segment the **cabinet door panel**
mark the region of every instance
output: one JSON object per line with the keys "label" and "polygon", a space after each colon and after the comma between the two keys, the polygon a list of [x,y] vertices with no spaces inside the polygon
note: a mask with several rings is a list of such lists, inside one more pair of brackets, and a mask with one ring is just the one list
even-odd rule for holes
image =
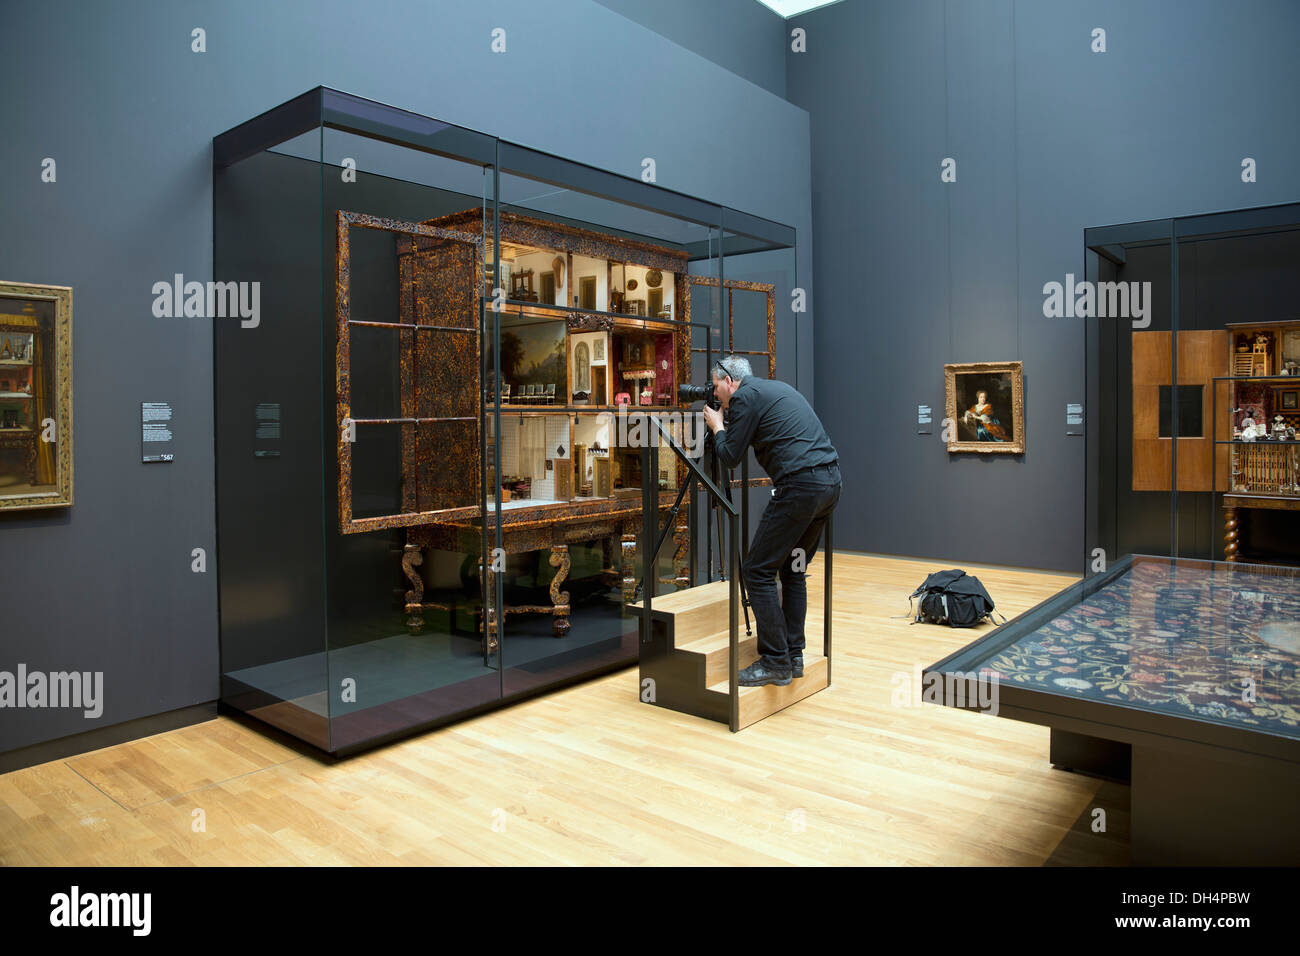
{"label": "cabinet door panel", "polygon": [[[338,217],[337,304],[337,391],[340,530],[347,533],[420,525],[433,520],[468,520],[480,518],[481,432],[481,327],[482,243],[474,234],[340,210]],[[401,408],[372,411],[360,406],[368,396],[354,393],[354,379],[361,383],[363,368],[368,379],[394,378]],[[391,234],[392,246],[368,257],[364,267],[380,277],[371,287],[362,282],[361,263],[353,263],[352,240],[355,229]],[[363,328],[368,335],[394,336],[398,348],[365,352],[359,332]],[[385,274],[396,282],[395,302],[372,290],[386,286]],[[396,429],[400,432],[396,441],[377,441],[372,436]],[[356,488],[353,478],[365,475],[373,485]],[[392,510],[372,504],[390,501]]]}

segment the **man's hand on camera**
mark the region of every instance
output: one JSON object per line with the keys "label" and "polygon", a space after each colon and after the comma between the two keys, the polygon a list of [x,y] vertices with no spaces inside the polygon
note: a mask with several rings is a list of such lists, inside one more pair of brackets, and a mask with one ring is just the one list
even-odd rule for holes
{"label": "man's hand on camera", "polygon": [[702,410],[706,424],[712,433],[716,434],[718,430],[723,429],[723,416],[722,411],[705,405]]}

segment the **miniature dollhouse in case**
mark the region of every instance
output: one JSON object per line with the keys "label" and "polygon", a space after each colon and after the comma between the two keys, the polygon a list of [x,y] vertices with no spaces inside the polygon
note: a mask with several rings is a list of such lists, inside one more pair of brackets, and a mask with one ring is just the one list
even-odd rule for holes
{"label": "miniature dollhouse in case", "polygon": [[[793,232],[787,227],[336,91],[317,89],[215,139],[215,279],[260,282],[262,318],[256,328],[214,320],[214,344],[223,705],[255,716],[331,752],[343,752],[638,660],[637,594],[650,575],[660,593],[711,581],[721,540],[703,536],[706,513],[677,451],[692,445],[690,406],[678,402],[679,385],[701,382],[724,350],[750,355],[757,374],[776,375],[778,349],[793,346],[795,329],[777,324],[775,302],[795,288]],[[664,434],[628,426],[651,411],[663,414]],[[644,441],[658,443],[653,474],[645,471]],[[646,561],[646,540],[661,544]]]}

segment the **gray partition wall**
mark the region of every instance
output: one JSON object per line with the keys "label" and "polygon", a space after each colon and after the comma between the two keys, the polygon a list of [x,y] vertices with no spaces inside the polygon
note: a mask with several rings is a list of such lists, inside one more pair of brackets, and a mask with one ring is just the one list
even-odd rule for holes
{"label": "gray partition wall", "polygon": [[[1085,402],[1083,323],[1043,315],[1045,283],[1084,278],[1083,231],[1087,227],[1295,201],[1300,193],[1300,132],[1294,99],[1300,87],[1300,4],[1267,0],[1228,3],[1175,0],[845,0],[788,21],[805,32],[806,53],[787,49],[787,96],[812,115],[818,408],[843,457],[847,508],[836,525],[836,540],[843,548],[927,557],[946,562],[985,562],[1081,572],[1084,566],[1085,439],[1067,435],[1066,404]],[[942,406],[944,363],[1007,360],[1024,362],[1028,444],[1025,456],[948,456],[937,434],[917,435],[917,404]],[[1255,159],[1255,180],[1243,181],[1243,159]],[[944,159],[954,160],[955,182],[942,179]]]}

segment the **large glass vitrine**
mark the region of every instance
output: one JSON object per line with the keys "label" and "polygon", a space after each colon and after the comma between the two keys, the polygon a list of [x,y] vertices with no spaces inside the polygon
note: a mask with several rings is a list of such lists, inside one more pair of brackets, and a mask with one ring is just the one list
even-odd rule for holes
{"label": "large glass vitrine", "polygon": [[[214,318],[218,549],[221,609],[222,701],[332,752],[343,752],[636,661],[638,629],[631,595],[646,573],[638,548],[645,500],[673,530],[651,569],[661,588],[686,587],[710,575],[711,544],[694,505],[671,511],[684,471],[669,453],[649,476],[629,421],[645,411],[683,411],[678,386],[704,382],[709,364],[726,348],[752,352],[756,374],[793,374],[795,356],[778,355],[780,342],[793,343],[794,233],[786,226],[323,87],[239,126],[214,140],[214,280],[260,303],[257,317]],[[690,419],[683,417],[673,438],[690,445]]]}
{"label": "large glass vitrine", "polygon": [[1131,554],[1300,565],[1300,494],[1294,441],[1300,421],[1300,325],[1295,307],[1300,287],[1300,203],[1087,229],[1085,233],[1086,278],[1096,286],[1095,314],[1087,319],[1090,414],[1088,432],[1088,571],[1095,574]]}

